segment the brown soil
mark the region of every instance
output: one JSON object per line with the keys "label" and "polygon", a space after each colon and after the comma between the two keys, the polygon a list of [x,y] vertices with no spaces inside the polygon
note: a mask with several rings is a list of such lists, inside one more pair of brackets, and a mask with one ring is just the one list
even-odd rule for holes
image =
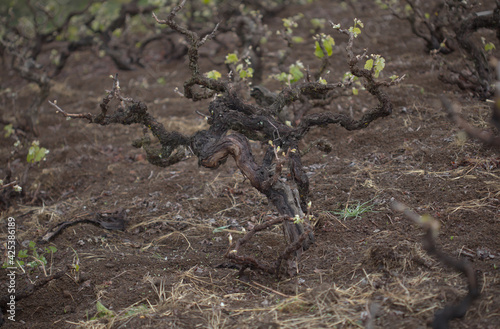
{"label": "brown soil", "polygon": [[[437,78],[437,62],[424,51],[424,42],[413,35],[406,23],[378,10],[374,5],[332,6],[329,1],[317,1],[310,5],[290,8],[279,15],[284,18],[301,12],[308,18],[321,17],[349,26],[355,16],[365,23],[365,31],[356,41],[357,47],[386,57],[385,76],[407,74],[402,84],[387,90],[396,106],[393,114],[361,131],[349,132],[338,126],[314,129],[303,143],[302,150],[321,137],[333,144],[333,152],[325,154],[313,147],[302,158],[310,178],[316,242],[300,259],[298,277],[280,279],[249,269],[244,277],[222,257],[228,248],[228,233],[235,238],[275,211],[244,179],[231,160],[216,171],[203,169],[194,158],[164,169],[148,164],[142,152],[129,144],[143,133],[140,127],[131,126],[100,127],[62,118],[47,104],[40,110],[39,143],[51,151],[44,162],[29,169],[27,183],[22,192],[1,215],[1,238],[6,241],[8,216],[16,219],[18,248],[26,249],[27,241],[38,241],[54,224],[123,211],[127,222],[125,231],[111,231],[85,222],[68,228],[49,243],[58,249],[47,266],[53,274],[79,262],[79,271],[68,270],[67,275],[54,280],[16,304],[16,323],[6,320],[5,328],[315,328],[336,327],[425,328],[436,311],[466,294],[466,279],[427,255],[422,248],[423,231],[388,206],[393,199],[403,202],[421,214],[428,213],[441,221],[438,245],[450,255],[467,258],[479,274],[483,292],[463,319],[452,321],[452,328],[496,328],[500,322],[500,238],[500,174],[498,153],[464,138],[447,117],[438,99],[442,94],[461,105],[463,115],[476,125],[489,129],[489,105],[452,86],[442,84]],[[191,134],[206,124],[194,111],[207,112],[207,102],[193,103],[174,93],[188,75],[186,61],[157,63],[153,48],[148,69],[119,73],[124,95],[142,99],[169,129]],[[111,87],[109,76],[116,71],[111,61],[87,53],[76,56],[58,79],[50,97],[69,113],[97,112],[99,101]],[[14,114],[27,106],[34,88],[3,68],[2,90],[9,87],[16,97],[2,93],[2,120],[15,123]],[[271,262],[284,247],[281,227],[257,234],[243,249],[247,254]],[[0,178],[5,178],[8,163],[15,176],[21,177],[25,170],[28,138],[19,149],[12,146],[15,139],[0,137]],[[340,98],[331,106],[333,111],[352,111],[357,116],[373,102],[365,92],[357,96]],[[335,37],[337,44],[331,81],[347,70],[343,51],[346,40],[327,27],[325,31]],[[357,202],[373,204],[372,210],[356,218],[344,219],[334,213]],[[294,50],[293,57],[315,66],[311,43]],[[95,320],[97,300],[115,314]],[[212,59],[219,64],[231,49],[221,48]],[[202,58],[202,70],[223,69]],[[18,292],[26,285],[25,275],[18,271]],[[44,275],[39,267],[30,276],[33,281]],[[377,309],[372,325],[368,318],[371,310]],[[274,31],[281,20],[267,22]],[[8,291],[1,279],[0,297]],[[257,155],[263,153],[257,143],[253,149]],[[301,34],[310,41],[306,27]],[[6,277],[6,270],[0,270],[0,277]],[[276,86],[270,79],[263,84]],[[164,76],[166,84],[156,82]]]}

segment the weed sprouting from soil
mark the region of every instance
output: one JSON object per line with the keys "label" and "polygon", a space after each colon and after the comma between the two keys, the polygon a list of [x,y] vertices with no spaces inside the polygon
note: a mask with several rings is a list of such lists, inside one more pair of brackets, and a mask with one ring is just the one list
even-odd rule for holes
{"label": "weed sprouting from soil", "polygon": [[363,214],[377,212],[373,210],[374,204],[370,204],[374,199],[362,203],[359,201],[357,201],[356,204],[346,204],[344,208],[338,211],[332,211],[333,214],[340,216],[343,220],[352,219],[362,219]]}

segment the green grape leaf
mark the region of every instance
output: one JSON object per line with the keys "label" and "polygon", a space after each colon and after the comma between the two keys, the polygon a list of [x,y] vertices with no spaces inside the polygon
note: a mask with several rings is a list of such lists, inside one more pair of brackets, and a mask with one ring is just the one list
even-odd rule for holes
{"label": "green grape leaf", "polygon": [[46,148],[42,147],[39,147],[38,143],[33,142],[33,143],[28,152],[27,158],[27,162],[30,163],[35,163],[40,161],[44,159],[45,157],[49,152]]}
{"label": "green grape leaf", "polygon": [[210,79],[218,80],[222,76],[221,73],[216,70],[211,70],[213,71],[210,71],[206,73],[205,74],[206,77]]}
{"label": "green grape leaf", "polygon": [[379,77],[380,72],[384,69],[385,65],[385,60],[383,57],[379,56],[378,56],[375,61],[375,65],[374,63],[375,68],[374,77],[377,78]]}
{"label": "green grape leaf", "polygon": [[239,71],[239,74],[240,78],[244,79],[253,77],[253,68],[249,68],[245,70],[243,70],[243,69]]}
{"label": "green grape leaf", "polygon": [[318,41],[316,41],[315,44],[315,50],[314,55],[319,58],[323,58],[324,56],[324,54],[322,50],[321,49],[320,45]]}
{"label": "green grape leaf", "polygon": [[[335,45],[335,41],[332,37],[328,35],[329,36],[323,36],[322,43],[323,41],[323,46],[327,52],[327,56],[331,56],[333,53],[333,46]],[[322,50],[318,41],[316,41],[315,44],[315,50],[314,54],[319,58],[323,58],[324,54]]]}
{"label": "green grape leaf", "polygon": [[364,69],[369,70],[371,70],[373,67],[373,61],[374,63],[373,59],[368,59],[365,64],[364,67]]}
{"label": "green grape leaf", "polygon": [[231,53],[227,55],[226,58],[225,62],[226,64],[230,64],[235,63],[239,61],[238,57],[235,53]]}
{"label": "green grape leaf", "polygon": [[353,33],[355,36],[356,37],[361,33],[361,29],[357,27],[350,27],[349,30],[349,32]]}
{"label": "green grape leaf", "polygon": [[485,51],[488,52],[492,50],[496,49],[496,48],[494,44],[490,42],[489,42],[485,44],[484,47]]}
{"label": "green grape leaf", "polygon": [[292,64],[289,69],[289,72],[292,76],[292,78],[290,82],[295,82],[303,78],[304,76],[304,74],[301,69],[303,68],[303,67],[302,63],[298,62],[296,64]]}

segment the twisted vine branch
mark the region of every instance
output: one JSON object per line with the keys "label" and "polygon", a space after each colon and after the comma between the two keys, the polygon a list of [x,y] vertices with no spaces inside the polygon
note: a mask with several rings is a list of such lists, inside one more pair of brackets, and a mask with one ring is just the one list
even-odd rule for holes
{"label": "twisted vine branch", "polygon": [[[186,149],[192,150],[201,166],[216,169],[230,157],[234,158],[236,165],[253,187],[266,196],[278,212],[280,219],[268,222],[256,227],[238,242],[235,249],[231,247],[226,256],[233,261],[242,265],[242,270],[247,267],[256,267],[271,273],[279,274],[282,261],[288,261],[288,274],[293,275],[298,271],[297,259],[315,242],[309,220],[307,203],[309,191],[309,180],[303,169],[299,149],[299,142],[312,127],[336,123],[350,130],[366,128],[373,120],[391,114],[392,105],[388,96],[381,88],[390,86],[398,82],[401,78],[394,81],[377,81],[374,77],[374,71],[358,68],[359,60],[365,56],[355,56],[352,50],[355,35],[349,31],[339,30],[349,35],[349,41],[347,45],[348,63],[352,74],[362,79],[367,90],[379,101],[379,105],[358,120],[342,115],[329,112],[305,117],[297,128],[281,123],[277,116],[283,107],[296,101],[305,95],[323,95],[336,88],[343,87],[342,83],[322,84],[318,82],[303,82],[287,87],[274,98],[274,102],[267,107],[246,103],[233,86],[232,81],[211,79],[200,73],[198,49],[215,36],[218,26],[210,33],[202,37],[177,23],[175,17],[185,4],[184,0],[163,20],[153,15],[158,24],[163,24],[186,37],[189,43],[188,58],[191,75],[184,83],[184,96],[195,101],[218,95],[209,103],[208,130],[201,130],[190,136],[168,131],[149,113],[146,103],[121,96],[117,75],[113,80],[113,88],[103,99],[100,105],[101,114],[69,114],[51,102],[64,117],[85,119],[94,124],[107,125],[116,123],[125,125],[139,124],[147,128],[160,143],[160,149],[151,147],[149,137],[144,137],[134,142],[134,146],[143,148],[150,163],[159,166],[167,166],[186,159]],[[282,222],[287,246],[273,265],[239,254],[239,248],[259,231]],[[260,164],[255,161],[249,143],[250,139],[270,143]],[[280,174],[285,163],[289,168],[291,178],[285,179]],[[113,98],[119,102],[113,109],[110,104]]]}
{"label": "twisted vine branch", "polygon": [[423,244],[423,248],[430,255],[435,257],[445,265],[450,267],[461,273],[466,277],[468,285],[468,293],[458,304],[446,306],[445,308],[436,312],[432,325],[433,329],[449,329],[449,321],[455,318],[460,318],[464,317],[472,302],[480,296],[480,289],[474,269],[470,264],[463,260],[457,259],[446,254],[436,246],[435,238],[437,237],[439,229],[439,222],[429,216],[421,216],[412,211],[401,203],[396,202],[392,204],[392,208],[397,211],[402,212],[405,216],[424,229],[425,233]]}

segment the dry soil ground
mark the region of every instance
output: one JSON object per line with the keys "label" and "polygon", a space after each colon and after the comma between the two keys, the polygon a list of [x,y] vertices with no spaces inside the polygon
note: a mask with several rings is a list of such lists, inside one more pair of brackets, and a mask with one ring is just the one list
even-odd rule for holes
{"label": "dry soil ground", "polygon": [[[129,144],[142,134],[142,128],[133,126],[99,127],[57,116],[50,105],[42,106],[39,143],[50,150],[45,162],[29,168],[26,187],[1,215],[1,249],[5,252],[8,216],[16,218],[18,247],[26,250],[28,241],[36,241],[58,222],[125,215],[125,231],[111,231],[87,222],[66,228],[49,243],[57,248],[46,269],[54,273],[78,263],[79,271],[71,270],[17,303],[15,324],[7,320],[5,328],[352,328],[371,326],[382,328],[426,328],[435,311],[461,298],[466,292],[465,278],[427,255],[421,247],[423,231],[388,207],[392,198],[405,203],[420,213],[433,215],[442,224],[437,244],[452,256],[467,258],[478,273],[482,286],[480,296],[463,319],[452,321],[452,328],[498,328],[500,321],[500,211],[500,173],[498,153],[466,139],[448,119],[438,99],[442,94],[460,105],[463,115],[476,125],[489,130],[489,105],[437,79],[438,62],[424,51],[424,42],[413,35],[407,24],[369,4],[342,5],[328,1],[316,1],[311,5],[291,7],[278,15],[283,18],[302,12],[305,16],[302,35],[310,41],[306,18],[321,17],[349,26],[355,16],[365,22],[365,30],[357,41],[357,49],[368,48],[370,53],[382,54],[387,60],[384,76],[407,74],[402,84],[387,90],[395,105],[394,113],[361,131],[349,132],[338,126],[314,129],[300,147],[305,151],[313,141],[323,137],[333,145],[333,151],[327,155],[313,147],[302,158],[311,182],[316,244],[301,257],[298,277],[277,279],[261,272],[247,270],[245,277],[238,277],[238,270],[224,259],[229,233],[235,238],[275,212],[265,199],[246,182],[231,160],[214,172],[200,167],[194,158],[164,169],[148,164],[142,152]],[[191,133],[207,125],[195,111],[207,112],[207,102],[193,103],[173,92],[189,74],[185,60],[166,63],[155,58],[162,45],[152,50],[147,69],[119,73],[124,95],[142,99],[169,129]],[[99,101],[111,87],[109,76],[117,71],[110,60],[97,58],[91,52],[74,57],[52,90],[51,97],[68,112],[97,112]],[[9,87],[18,96],[1,95],[2,120],[15,123],[14,112],[24,108],[35,90],[2,66],[2,91]],[[16,151],[13,138],[0,137],[0,178],[5,178],[7,165],[19,178],[26,170],[27,139]],[[243,250],[260,259],[273,260],[284,247],[281,227],[258,234]],[[353,112],[356,117],[373,103],[364,91],[357,96],[343,97],[330,106],[333,111]],[[345,39],[326,27],[325,31],[337,38],[331,79],[347,71],[344,56]],[[345,218],[335,213],[361,203],[373,206],[358,218]],[[312,42],[297,48],[292,56],[313,64]],[[212,60],[220,63],[231,49],[219,48]],[[114,314],[96,317],[98,301]],[[225,69],[201,58],[203,70]],[[45,276],[38,267],[30,276],[35,282]],[[26,276],[18,272],[18,291],[25,285]],[[273,30],[282,23],[277,19],[267,22]],[[270,55],[278,48],[278,41],[268,45]],[[267,78],[264,84],[273,88],[277,85]],[[379,306],[371,323],[368,314]],[[259,145],[255,144],[256,155],[263,154]],[[1,296],[7,291],[2,278]],[[0,270],[0,277],[6,277],[6,270]],[[40,251],[47,246],[37,242]]]}

